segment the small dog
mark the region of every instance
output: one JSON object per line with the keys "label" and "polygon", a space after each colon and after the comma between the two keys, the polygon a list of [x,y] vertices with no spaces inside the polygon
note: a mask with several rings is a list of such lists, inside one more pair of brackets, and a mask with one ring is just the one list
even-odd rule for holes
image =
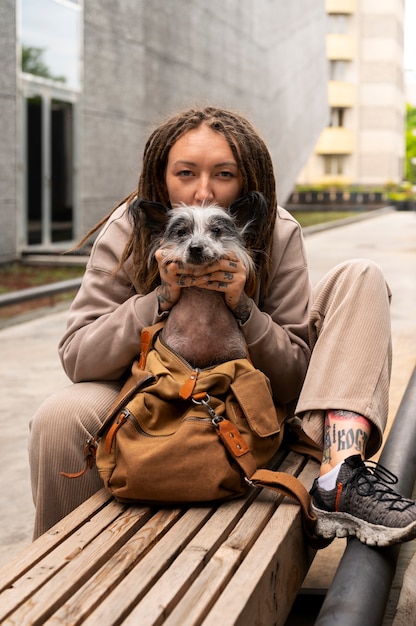
{"label": "small dog", "polygon": [[[135,209],[138,213],[139,221],[147,227],[155,237],[152,255],[161,247],[166,251],[166,263],[180,261],[192,271],[192,266],[212,264],[224,257],[236,258],[245,266],[248,275],[255,272],[255,264],[245,245],[248,238],[266,222],[268,210],[263,196],[256,192],[251,192],[225,209],[217,205],[197,206],[182,205],[170,210],[161,204],[141,199],[135,203]],[[246,344],[241,330],[235,317],[225,303],[223,293],[195,287],[187,287],[182,289],[180,298],[170,312],[161,334],[163,342],[180,355],[194,368],[207,368],[229,360],[246,357]]]}

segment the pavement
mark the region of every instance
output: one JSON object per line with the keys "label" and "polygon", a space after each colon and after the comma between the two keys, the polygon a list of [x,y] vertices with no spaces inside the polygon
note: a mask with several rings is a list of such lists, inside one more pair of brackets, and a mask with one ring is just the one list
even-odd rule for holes
{"label": "pavement", "polygon": [[[31,496],[27,452],[27,440],[30,419],[45,398],[69,382],[61,367],[57,353],[57,345],[65,327],[67,310],[51,309],[37,313],[35,318],[0,328],[0,379],[2,383],[0,422],[1,433],[0,446],[0,567],[31,542],[34,512]],[[390,422],[394,417],[416,362],[416,212],[383,209],[363,215],[358,219],[335,226],[305,229],[305,239],[312,280],[315,284],[328,270],[341,261],[359,257],[372,259],[380,265],[393,292],[392,308],[393,364],[390,403]],[[316,559],[305,584],[311,588],[328,586],[333,570],[320,559]],[[338,550],[333,547],[334,555],[322,550],[323,558],[336,563]]]}

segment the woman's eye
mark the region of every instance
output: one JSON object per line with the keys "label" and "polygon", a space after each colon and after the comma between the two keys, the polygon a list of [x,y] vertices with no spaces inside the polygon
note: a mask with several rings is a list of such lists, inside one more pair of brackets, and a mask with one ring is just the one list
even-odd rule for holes
{"label": "woman's eye", "polygon": [[232,172],[228,171],[222,171],[218,173],[220,177],[229,178],[233,177],[235,175]]}
{"label": "woman's eye", "polygon": [[177,175],[181,177],[188,177],[192,176],[192,171],[190,170],[182,170],[178,172]]}

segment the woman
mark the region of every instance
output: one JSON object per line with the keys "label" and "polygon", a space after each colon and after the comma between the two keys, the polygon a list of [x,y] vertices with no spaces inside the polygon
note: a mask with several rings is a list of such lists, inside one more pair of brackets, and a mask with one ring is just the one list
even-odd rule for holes
{"label": "woman", "polygon": [[[103,227],[94,244],[83,282],[69,313],[67,329],[59,348],[63,366],[73,384],[45,402],[31,422],[30,459],[36,514],[35,537],[42,533],[102,486],[96,470],[90,471],[77,481],[67,481],[58,471],[77,471],[82,460],[82,443],[98,431],[100,423],[117,394],[131,362],[140,351],[140,330],[166,317],[181,295],[181,289],[191,284],[224,293],[226,303],[242,329],[253,364],[269,377],[276,404],[290,406],[297,402],[296,415],[302,418],[304,431],[324,448],[320,475],[312,488],[313,506],[318,518],[317,532],[329,538],[349,534],[357,536],[361,541],[386,545],[410,539],[416,535],[416,504],[399,496],[361,461],[380,447],[387,416],[391,353],[389,306],[389,291],[378,267],[368,261],[361,260],[337,266],[312,292],[300,227],[286,211],[277,207],[273,165],[265,144],[248,121],[234,112],[209,107],[201,110],[188,110],[169,119],[152,133],[146,145],[138,188],[96,227]],[[201,205],[214,201],[225,208],[248,191],[261,191],[269,208],[268,225],[251,246],[257,265],[257,281],[252,290],[247,287],[244,267],[225,259],[195,275],[173,263],[164,266],[161,250],[149,267],[152,234],[143,229],[136,235],[129,210],[137,196],[175,206],[181,203]]]}

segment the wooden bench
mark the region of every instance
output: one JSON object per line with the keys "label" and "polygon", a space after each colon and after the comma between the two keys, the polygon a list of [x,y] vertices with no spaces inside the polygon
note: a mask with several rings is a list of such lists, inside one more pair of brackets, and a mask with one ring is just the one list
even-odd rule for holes
{"label": "wooden bench", "polygon": [[[88,624],[175,625],[179,626],[276,625],[284,624],[315,553],[305,542],[299,506],[271,490],[250,489],[246,497],[216,506],[200,506],[164,509],[118,504],[102,489],[37,540],[0,571],[0,623],[4,625],[69,624]],[[318,463],[295,453],[281,450],[275,469],[298,476],[306,488],[310,488],[319,470]]]}

